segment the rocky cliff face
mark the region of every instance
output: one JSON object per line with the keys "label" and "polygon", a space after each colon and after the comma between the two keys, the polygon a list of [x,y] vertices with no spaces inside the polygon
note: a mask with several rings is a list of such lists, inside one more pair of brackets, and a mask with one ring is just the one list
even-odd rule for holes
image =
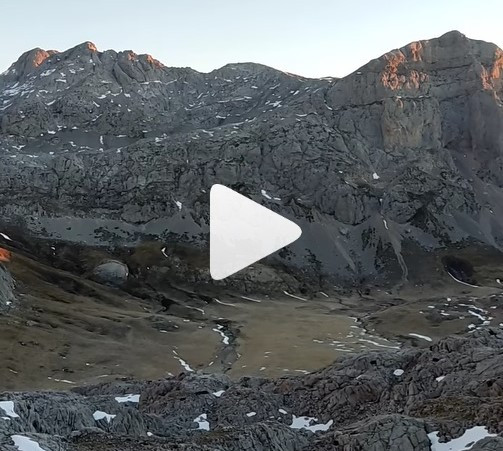
{"label": "rocky cliff face", "polygon": [[[302,239],[280,254],[281,264],[306,272],[326,274],[342,284],[371,280],[404,281],[417,278],[416,261],[433,250],[469,246],[500,251],[503,237],[503,52],[493,44],[471,40],[458,32],[450,32],[440,38],[416,42],[377,58],[343,79],[307,79],[255,64],[232,64],[204,75],[188,68],[168,68],[148,55],[110,51],[100,52],[89,42],[61,53],[36,49],[26,53],[0,77],[0,161],[3,173],[0,182],[0,215],[5,226],[42,236],[97,245],[133,245],[146,238],[181,241],[204,251],[207,246],[209,189],[214,182],[224,184],[297,221],[303,229]],[[209,278],[204,267],[198,277]]]}

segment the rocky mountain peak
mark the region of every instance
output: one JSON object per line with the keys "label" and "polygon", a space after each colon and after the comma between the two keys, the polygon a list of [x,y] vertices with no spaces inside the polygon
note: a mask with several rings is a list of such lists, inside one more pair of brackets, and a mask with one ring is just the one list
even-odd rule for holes
{"label": "rocky mountain peak", "polygon": [[499,49],[495,44],[483,41],[470,39],[458,31],[451,31],[437,38],[415,41],[403,47],[391,51],[374,61],[388,61],[399,55],[402,63],[419,63],[418,66],[425,66],[433,64],[440,64],[445,67],[457,62],[460,58],[466,62],[472,58],[486,64],[492,64],[495,55]]}
{"label": "rocky mountain peak", "polygon": [[52,55],[58,52],[57,51],[51,50],[47,51],[39,48],[37,48],[30,51],[25,54],[24,58],[26,62],[31,64],[35,68],[36,68],[42,65],[44,61]]}
{"label": "rocky mountain peak", "polygon": [[57,54],[58,52],[54,50],[46,50],[39,48],[35,48],[22,54],[16,62],[12,64],[8,70],[3,75],[9,79],[22,78],[34,72],[43,65],[45,61],[53,55]]}
{"label": "rocky mountain peak", "polygon": [[383,59],[389,63],[385,65],[390,67],[389,62],[397,62],[402,66],[402,70],[409,71],[417,70],[432,75],[435,71],[446,70],[466,69],[466,73],[469,77],[472,70],[481,67],[490,72],[495,79],[500,77],[499,71],[501,64],[501,57],[502,51],[494,44],[483,41],[470,39],[458,31],[451,31],[438,38],[413,42],[406,46],[384,55]]}
{"label": "rocky mountain peak", "polygon": [[16,82],[23,83],[28,82],[32,83],[36,78],[50,80],[53,73],[56,78],[63,72],[77,74],[73,79],[78,80],[88,77],[94,73],[105,72],[114,79],[113,71],[117,71],[119,67],[131,77],[137,78],[139,82],[148,80],[140,73],[146,70],[161,69],[165,66],[150,55],[139,55],[130,50],[119,52],[111,50],[100,52],[94,43],[87,41],[62,52],[52,50],[48,51],[38,48],[25,52],[0,78],[0,84]]}
{"label": "rocky mountain peak", "polygon": [[[117,53],[113,51],[106,51],[100,58],[99,64],[118,64],[125,73],[130,77],[139,81],[139,82],[148,81],[148,78],[143,75],[145,71],[155,71],[164,69],[165,67],[162,63],[149,54],[138,54],[131,50],[126,50]],[[160,73],[158,76],[163,77]]]}
{"label": "rocky mountain peak", "polygon": [[452,30],[445,33],[439,37],[437,38],[439,42],[443,42],[445,43],[447,42],[456,45],[456,43],[465,43],[470,40],[467,36],[458,30]]}
{"label": "rocky mountain peak", "polygon": [[69,55],[73,54],[84,53],[94,53],[98,52],[97,46],[92,42],[90,41],[85,41],[63,52]]}
{"label": "rocky mountain peak", "polygon": [[387,53],[371,61],[337,84],[332,93],[335,104],[344,104],[349,102],[361,104],[380,101],[386,98],[407,97],[418,97],[425,98],[433,94],[443,97],[453,97],[461,95],[467,91],[491,90],[500,98],[503,87],[503,52],[495,44],[470,39],[458,31],[451,31],[438,38],[416,41]]}

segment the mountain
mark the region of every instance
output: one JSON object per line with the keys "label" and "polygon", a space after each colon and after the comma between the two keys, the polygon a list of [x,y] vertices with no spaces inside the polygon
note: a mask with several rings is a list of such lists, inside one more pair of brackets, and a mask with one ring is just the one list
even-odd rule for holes
{"label": "mountain", "polygon": [[[209,73],[167,67],[149,55],[99,50],[90,41],[64,52],[36,49],[26,52],[0,78],[0,377],[4,391],[0,396],[0,449],[119,450],[263,451],[356,450],[425,451],[443,449],[501,450],[502,446],[503,211],[503,52],[493,44],[472,40],[455,31],[434,39],[415,42],[379,57],[344,78],[309,79],[252,63],[231,64]],[[302,238],[293,245],[220,283],[211,281],[208,268],[209,190],[214,183],[224,184],[297,222],[303,229]]]}
{"label": "mountain", "polygon": [[[342,285],[391,282],[424,281],[424,268],[415,268],[419,257],[429,261],[428,266],[439,268],[446,265],[431,255],[456,258],[458,248],[489,255],[500,255],[503,235],[502,159],[503,145],[503,51],[493,44],[471,40],[455,30],[436,39],[415,42],[377,58],[343,79],[308,79],[252,63],[232,64],[206,74],[187,68],[168,68],[149,55],[111,51],[99,52],[90,41],[64,52],[35,49],[26,53],[0,77],[0,160],[4,173],[0,181],[0,214],[4,225],[45,237],[97,245],[133,246],[147,237],[181,242],[207,253],[209,187],[214,183],[222,183],[297,221],[303,230],[302,239],[281,254],[280,268],[293,268],[301,278],[321,274]],[[208,281],[207,269],[200,268],[197,278]]]}

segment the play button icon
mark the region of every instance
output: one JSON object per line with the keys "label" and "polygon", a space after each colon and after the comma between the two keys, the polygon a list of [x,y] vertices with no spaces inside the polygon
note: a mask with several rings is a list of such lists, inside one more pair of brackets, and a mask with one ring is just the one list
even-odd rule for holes
{"label": "play button icon", "polygon": [[211,187],[210,198],[210,269],[211,277],[216,280],[221,280],[241,270],[298,239],[302,232],[298,225],[225,186],[216,184]]}

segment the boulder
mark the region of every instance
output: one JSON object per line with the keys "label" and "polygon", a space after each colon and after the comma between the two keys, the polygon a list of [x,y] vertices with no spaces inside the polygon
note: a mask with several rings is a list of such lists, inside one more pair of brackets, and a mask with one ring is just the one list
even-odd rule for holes
{"label": "boulder", "polygon": [[129,274],[129,270],[128,266],[124,263],[117,260],[107,260],[95,267],[92,274],[93,279],[101,283],[113,286],[122,286],[127,280]]}

